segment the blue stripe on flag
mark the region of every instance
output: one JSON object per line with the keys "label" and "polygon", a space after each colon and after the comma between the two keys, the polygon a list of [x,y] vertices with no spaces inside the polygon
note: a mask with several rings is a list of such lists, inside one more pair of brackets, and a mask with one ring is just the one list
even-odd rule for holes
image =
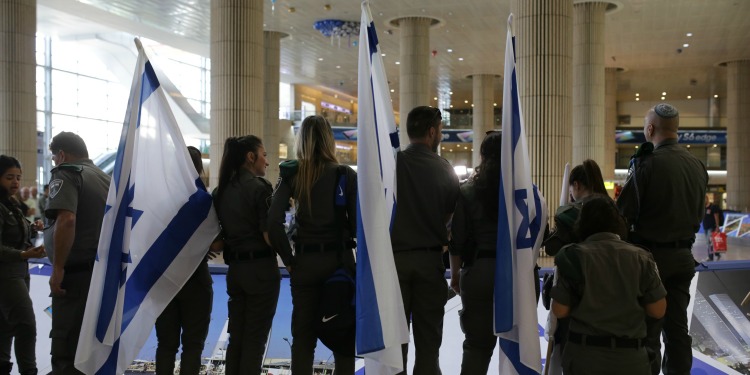
{"label": "blue stripe on flag", "polygon": [[196,231],[208,216],[212,205],[212,199],[210,194],[204,191],[199,190],[190,196],[188,202],[183,205],[172,220],[150,248],[146,251],[138,265],[128,279],[125,288],[122,325],[121,332],[125,331],[138,310],[141,303],[154,285],[161,277]]}
{"label": "blue stripe on flag", "polygon": [[150,61],[146,61],[145,68],[142,80],[139,111],[137,126],[138,128],[140,126],[140,122],[142,107],[143,105],[150,96],[160,85],[152,66]]}
{"label": "blue stripe on flag", "polygon": [[505,353],[508,358],[516,371],[518,375],[539,375],[536,371],[529,368],[523,365],[520,361],[520,347],[519,343],[510,340],[499,338],[499,346],[503,353]]}
{"label": "blue stripe on flag", "polygon": [[378,39],[376,33],[375,27],[374,26],[374,22],[370,22],[367,26],[368,45],[369,49],[370,60],[372,63],[372,55],[377,53]]}
{"label": "blue stripe on flag", "polygon": [[506,332],[512,329],[513,325],[513,296],[514,292],[513,283],[512,244],[510,223],[508,223],[508,209],[504,191],[510,186],[505,186],[510,182],[505,180],[501,169],[500,175],[499,194],[498,222],[495,275],[494,296],[494,310],[495,332]]}
{"label": "blue stripe on flag", "polygon": [[[122,282],[122,268],[121,255],[123,251],[124,235],[125,224],[128,210],[133,198],[132,194],[133,190],[127,189],[124,193],[119,205],[114,222],[110,243],[107,249],[108,254],[101,299],[101,306],[98,314],[96,330],[96,336],[99,341],[103,342],[117,303],[118,291]],[[128,177],[127,185],[130,185],[130,178]]]}
{"label": "blue stripe on flag", "polygon": [[[365,232],[362,222],[359,197],[357,199],[357,238],[358,270],[356,287],[357,291],[356,295],[357,299],[357,326],[356,331],[361,333],[356,335],[357,343],[356,348],[359,355],[377,351],[385,348],[376,290],[370,260]],[[368,300],[364,300],[364,296],[369,296]]]}
{"label": "blue stripe on flag", "polygon": [[515,159],[515,151],[517,146],[518,146],[521,133],[520,106],[519,106],[517,81],[515,65],[512,72],[511,86],[512,118],[512,141],[514,157]]}
{"label": "blue stripe on flag", "polygon": [[118,338],[113,345],[112,350],[103,365],[96,371],[95,375],[111,375],[117,373],[117,365],[119,353],[119,347],[120,341]]}

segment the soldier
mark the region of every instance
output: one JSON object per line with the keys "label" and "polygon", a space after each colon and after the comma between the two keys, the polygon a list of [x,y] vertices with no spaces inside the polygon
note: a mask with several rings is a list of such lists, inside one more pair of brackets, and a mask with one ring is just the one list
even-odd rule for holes
{"label": "soldier", "polygon": [[[397,206],[391,238],[407,323],[413,322],[414,343],[417,349],[413,374],[440,374],[439,361],[439,350],[442,340],[444,307],[447,300],[445,270],[442,258],[443,247],[448,244],[448,231],[446,227],[455,209],[459,194],[459,183],[457,175],[447,160],[437,155],[437,149],[442,139],[442,119],[440,109],[420,105],[409,112],[406,124],[410,145],[397,155],[396,176]],[[460,256],[451,255],[452,288],[458,290]],[[407,343],[403,347],[404,374],[406,375]]]}
{"label": "soldier", "polygon": [[563,370],[566,375],[596,374],[649,375],[649,360],[643,341],[647,332],[645,317],[662,318],[666,308],[665,291],[660,281],[652,256],[645,250],[621,240],[617,234],[624,231],[625,223],[611,199],[600,195],[590,199],[582,206],[575,230],[582,242],[564,247],[555,257],[558,278],[552,290],[552,312],[559,318],[570,317],[568,338],[563,355]]}
{"label": "soldier", "polygon": [[45,213],[51,224],[45,235],[45,244],[52,263],[52,273],[49,281],[52,298],[51,362],[53,374],[82,374],[74,366],[75,356],[93,269],[110,181],[110,177],[93,164],[89,158],[86,145],[81,137],[71,132],[61,132],[53,138],[50,147],[52,159],[56,166],[52,171],[52,178],[50,184],[50,194]]}
{"label": "soldier", "polygon": [[705,165],[678,143],[679,112],[672,105],[661,103],[650,109],[645,116],[644,132],[647,140],[632,159],[629,177],[617,201],[618,207],[628,221],[631,242],[645,246],[652,252],[667,294],[667,311],[663,321],[649,320],[648,352],[652,360],[652,373],[659,374],[661,360],[659,335],[663,330],[665,346],[664,360],[661,366],[665,374],[689,374],[692,366],[692,351],[687,322],[687,308],[690,298],[689,289],[696,265],[691,249],[704,214],[704,200],[708,178]]}

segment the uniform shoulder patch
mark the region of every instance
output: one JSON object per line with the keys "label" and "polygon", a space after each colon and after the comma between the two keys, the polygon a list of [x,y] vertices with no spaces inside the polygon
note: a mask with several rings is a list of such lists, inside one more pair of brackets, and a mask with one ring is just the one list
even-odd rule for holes
{"label": "uniform shoulder patch", "polygon": [[61,179],[55,179],[50,182],[49,187],[49,196],[50,198],[54,198],[59,192],[60,191],[64,181]]}

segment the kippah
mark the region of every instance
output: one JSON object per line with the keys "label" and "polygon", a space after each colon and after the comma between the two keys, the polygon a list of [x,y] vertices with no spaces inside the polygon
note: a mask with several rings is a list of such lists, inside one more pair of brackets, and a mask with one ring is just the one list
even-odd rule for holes
{"label": "kippah", "polygon": [[662,118],[668,119],[676,117],[679,115],[678,110],[673,106],[669,104],[662,103],[655,106],[654,109],[655,113]]}

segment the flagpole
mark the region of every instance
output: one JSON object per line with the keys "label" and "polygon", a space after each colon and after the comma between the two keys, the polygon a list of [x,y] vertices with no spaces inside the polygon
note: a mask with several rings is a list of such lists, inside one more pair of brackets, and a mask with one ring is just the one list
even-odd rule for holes
{"label": "flagpole", "polygon": [[138,37],[134,37],[134,42],[139,53],[145,53],[145,51],[141,42],[139,38]]}

